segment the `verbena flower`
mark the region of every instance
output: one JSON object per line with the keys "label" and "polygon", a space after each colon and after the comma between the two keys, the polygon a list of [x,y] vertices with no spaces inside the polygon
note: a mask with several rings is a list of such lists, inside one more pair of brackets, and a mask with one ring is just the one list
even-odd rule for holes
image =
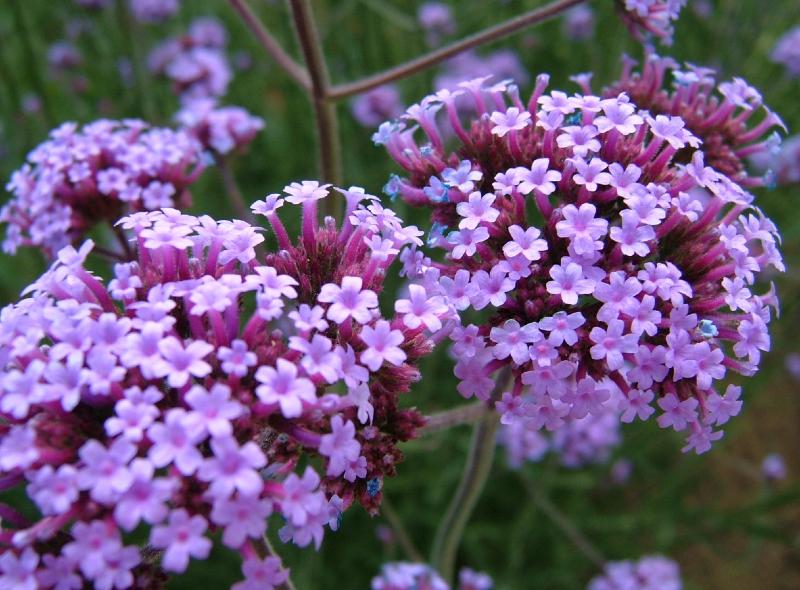
{"label": "verbena flower", "polygon": [[579,5],[565,12],[562,29],[564,36],[571,40],[580,42],[589,40],[594,36],[595,30],[595,15],[594,11],[590,6],[584,5]]}
{"label": "verbena flower", "polygon": [[[404,257],[406,274],[419,278],[459,313],[465,326],[451,331],[460,395],[493,402],[494,377],[503,367],[511,370],[511,379],[501,403],[515,410],[502,412],[512,421],[556,431],[575,418],[603,413],[602,404],[586,405],[585,398],[618,387],[623,421],[649,418],[660,407],[659,425],[687,433],[689,449],[704,453],[723,433],[715,429],[741,410],[740,388],[724,381],[731,372],[752,376],[770,343],[768,324],[777,301],[773,290],[757,295],[756,277],[770,267],[783,271],[777,229],[753,203],[753,197],[737,180],[748,180],[743,169],[734,178],[707,165],[703,142],[679,116],[644,112],[624,93],[607,99],[585,94],[545,93],[547,76],[541,76],[526,108],[515,87],[481,80],[465,85],[458,94],[473,103],[462,110],[452,92],[427,97],[402,121],[383,124],[377,136],[408,175],[394,179],[393,191],[409,203],[429,208],[434,224],[427,241],[438,260],[410,250]],[[530,125],[496,134],[497,113],[508,113],[509,103],[531,115]],[[468,193],[446,178],[458,166],[473,175]],[[582,143],[580,156],[576,142],[558,140],[573,134],[579,126],[597,143]],[[446,189],[433,200],[426,190],[436,177]],[[741,109],[725,107],[728,117],[741,118]],[[422,146],[413,137],[420,128],[426,137]],[[453,148],[444,141],[451,134]]]}
{"label": "verbena flower", "polygon": [[764,478],[770,481],[778,481],[786,479],[787,475],[787,469],[785,461],[782,455],[778,453],[770,453],[763,458],[761,465],[761,472]]}
{"label": "verbena flower", "polygon": [[651,36],[657,37],[666,45],[671,45],[674,31],[673,22],[679,18],[681,9],[687,4],[688,0],[616,0],[616,6],[619,14],[632,36],[641,41],[646,41]]}
{"label": "verbena flower", "polygon": [[202,171],[202,149],[199,143],[185,132],[149,126],[142,121],[129,119],[121,121],[101,120],[79,127],[74,123],[66,123],[51,132],[49,139],[28,154],[27,163],[13,174],[6,188],[14,195],[0,213],[0,220],[8,225],[3,250],[12,254],[21,246],[39,247],[50,257],[66,245],[82,239],[97,223],[114,221],[125,213],[188,205],[191,199],[188,188]]}
{"label": "verbena flower", "polygon": [[[22,300],[1,310],[0,332],[0,491],[23,486],[42,516],[29,523],[4,504],[0,542],[8,546],[0,566],[0,581],[54,578],[46,571],[56,559],[63,578],[99,588],[128,588],[136,580],[160,575],[156,560],[131,545],[127,533],[138,528],[161,555],[160,568],[173,573],[183,572],[191,559],[206,559],[212,545],[210,534],[220,533],[221,543],[243,554],[245,579],[236,589],[265,588],[286,578],[276,559],[265,558],[260,543],[270,513],[280,513],[286,521],[279,537],[302,546],[321,543],[326,525],[336,530],[341,512],[355,501],[376,512],[382,478],[394,475],[402,456],[397,444],[412,437],[424,418],[415,410],[398,408],[398,398],[420,377],[415,363],[432,349],[431,335],[452,312],[412,286],[412,299],[396,301],[403,310],[384,320],[377,306],[388,267],[408,244],[419,244],[418,232],[355,186],[344,192],[348,208],[341,228],[330,217],[318,226],[317,203],[328,196],[330,186],[308,181],[285,188],[289,199],[302,200],[302,230],[298,243],[292,243],[276,211],[285,197],[273,195],[253,208],[267,217],[275,234],[279,250],[263,255],[263,230],[241,221],[217,221],[208,216],[196,217],[171,209],[130,214],[118,223],[134,234],[136,261],[115,265],[115,278],[106,283],[83,267],[92,243],[77,251],[68,246]],[[390,241],[395,249],[387,253],[383,241]]]}
{"label": "verbena flower", "polygon": [[[450,587],[433,568],[426,564],[403,562],[394,562],[384,564],[379,575],[372,579],[371,586],[372,590],[449,590]],[[490,590],[494,587],[491,578],[486,574],[468,568],[464,568],[459,571],[457,590]]]}
{"label": "verbena flower", "polygon": [[800,77],[800,26],[796,26],[788,31],[778,39],[771,53],[771,60],[776,63],[783,65],[787,73],[791,77]]}
{"label": "verbena flower", "polygon": [[164,76],[173,82],[175,92],[182,100],[204,98],[218,98],[225,94],[232,76],[231,69],[224,51],[227,41],[227,35],[223,26],[217,20],[210,18],[201,18],[194,21],[185,35],[168,39],[153,49],[148,58],[148,66],[153,72]]}
{"label": "verbena flower", "polygon": [[[661,116],[678,117],[689,131],[702,141],[700,147],[705,163],[742,186],[747,187],[770,184],[772,175],[749,175],[746,169],[747,158],[770,154],[781,142],[775,130],[786,130],[781,118],[765,105],[759,92],[740,78],[718,83],[713,69],[687,64],[682,68],[672,59],[648,54],[640,71],[634,70],[635,63],[626,57],[620,79],[602,90],[601,97],[613,98],[624,92],[638,108],[646,110],[657,119]],[[689,149],[676,153],[675,162],[688,163]],[[590,92],[588,82],[584,82],[584,92]]]}
{"label": "verbena flower", "polygon": [[351,110],[353,116],[359,124],[365,127],[373,128],[378,126],[383,121],[397,117],[403,113],[403,108],[399,91],[395,85],[387,84],[373,89],[357,97],[352,101]]}
{"label": "verbena flower", "polygon": [[189,133],[199,141],[204,148],[216,154],[224,156],[230,153],[244,150],[253,140],[258,132],[265,127],[263,119],[252,115],[242,108],[233,106],[225,107],[217,107],[213,99],[198,99],[188,101],[176,115],[177,122]]}
{"label": "verbena flower", "polygon": [[587,590],[679,590],[683,588],[678,564],[666,557],[654,555],[641,558],[637,561],[626,561],[610,562],[606,564],[603,574],[595,578],[589,583]]}
{"label": "verbena flower", "polygon": [[144,23],[156,23],[165,21],[179,10],[180,6],[179,0],[129,0],[129,6],[132,14],[137,21]]}
{"label": "verbena flower", "polygon": [[417,12],[417,21],[424,32],[426,41],[428,45],[433,46],[439,45],[444,38],[455,33],[456,29],[456,24],[450,7],[446,4],[442,2],[431,1],[421,4]]}

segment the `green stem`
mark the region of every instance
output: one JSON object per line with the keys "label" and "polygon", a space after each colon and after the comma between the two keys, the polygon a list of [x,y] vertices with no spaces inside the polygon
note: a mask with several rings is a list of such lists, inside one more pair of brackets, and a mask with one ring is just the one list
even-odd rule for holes
{"label": "green stem", "polygon": [[306,91],[311,90],[311,82],[308,72],[288,54],[261,22],[252,10],[245,0],[229,0],[232,7],[240,16],[265,51],[275,62],[283,70]]}
{"label": "green stem", "polygon": [[[255,544],[258,552],[261,553],[262,557],[266,557],[270,556],[278,558],[282,565],[283,561],[274,549],[267,535],[265,533],[261,538],[256,540],[254,544]],[[296,588],[292,581],[290,575],[284,583],[274,587],[278,590],[296,590]]]}
{"label": "green stem", "polygon": [[605,566],[606,560],[602,554],[596,547],[568,517],[558,509],[533,481],[529,476],[524,479],[533,503],[547,516],[582,553],[600,569]]}
{"label": "green stem", "polygon": [[11,4],[17,36],[22,44],[23,58],[32,84],[42,102],[45,119],[48,126],[53,127],[55,119],[47,87],[41,73],[30,29],[29,30],[21,0],[12,0]]}
{"label": "green stem", "polygon": [[[341,158],[336,107],[328,99],[330,88],[329,75],[319,35],[309,0],[289,0],[296,32],[304,57],[311,81],[311,89],[310,96],[315,115],[319,153],[320,173],[323,180],[338,185],[342,184]],[[335,203],[334,199],[326,199],[326,205]]]}
{"label": "green stem", "polygon": [[587,0],[557,0],[546,5],[527,12],[424,55],[374,75],[352,82],[335,85],[329,90],[328,99],[338,100],[362,93],[387,83],[413,75],[460,53],[473,48],[496,40],[522,29],[547,20]]}
{"label": "green stem", "polygon": [[384,493],[381,505],[381,512],[386,518],[394,532],[400,545],[408,559],[417,562],[425,562],[421,553],[417,548],[407,531],[401,519],[386,495]]}
{"label": "green stem", "polygon": [[236,216],[240,219],[246,221],[252,225],[257,226],[258,222],[254,217],[239,187],[232,170],[229,160],[223,156],[218,156],[216,159],[228,200],[230,202]]}
{"label": "green stem", "polygon": [[136,30],[136,26],[126,4],[123,0],[118,0],[116,7],[118,20],[130,52],[131,61],[136,81],[135,85],[141,110],[147,121],[151,123],[155,123],[155,110],[151,98],[149,74],[145,69],[143,57],[139,45],[141,41],[140,31]]}
{"label": "green stem", "polygon": [[[496,445],[496,435],[499,425],[499,417],[495,411],[487,411],[475,425],[471,443],[461,480],[448,508],[436,531],[431,552],[431,563],[447,582],[452,582],[457,551],[466,526],[491,471]],[[505,389],[511,372],[505,367],[498,376],[494,390],[490,399],[491,404]]]}
{"label": "green stem", "polygon": [[427,435],[442,431],[459,425],[472,423],[491,410],[482,402],[477,402],[472,404],[461,406],[433,414],[427,417],[427,422],[418,431],[420,435]]}

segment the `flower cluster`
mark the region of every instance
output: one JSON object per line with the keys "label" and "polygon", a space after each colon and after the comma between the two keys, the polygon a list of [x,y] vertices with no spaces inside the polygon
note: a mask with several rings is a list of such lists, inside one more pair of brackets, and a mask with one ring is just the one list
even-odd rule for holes
{"label": "flower cluster", "polygon": [[[458,89],[460,84],[481,76],[493,76],[499,79],[511,78],[521,84],[527,82],[528,75],[517,53],[509,49],[500,49],[482,55],[472,51],[462,53],[446,61],[434,80],[433,87],[436,91],[444,89],[454,91]],[[460,101],[459,108],[465,108],[470,105],[470,101]]]}
{"label": "flower cluster", "polygon": [[49,139],[35,148],[27,157],[28,163],[13,174],[7,188],[15,197],[0,211],[0,220],[8,225],[3,249],[12,254],[21,246],[34,246],[43,249],[51,257],[64,246],[82,238],[87,231],[100,221],[116,221],[123,213],[189,205],[190,197],[187,188],[202,171],[202,148],[188,133],[164,128],[153,128],[138,120],[100,120],[79,128],[75,123],[66,123],[51,132]]}
{"label": "flower cluster", "polygon": [[771,56],[772,61],[782,65],[786,68],[787,74],[791,77],[800,77],[800,26],[795,26],[783,35],[777,42],[772,51]]}
{"label": "flower cluster", "polygon": [[148,59],[148,66],[155,73],[165,76],[173,82],[175,91],[183,100],[190,99],[222,97],[225,93],[232,76],[231,69],[224,51],[227,41],[227,35],[224,28],[217,20],[210,18],[201,18],[194,21],[190,26],[187,34],[165,41],[152,50]]}
{"label": "flower cluster", "polygon": [[595,412],[579,417],[567,417],[562,425],[549,436],[543,434],[534,422],[521,420],[505,419],[501,425],[497,441],[505,447],[508,465],[513,469],[520,468],[526,461],[536,462],[542,459],[548,451],[553,452],[564,467],[573,468],[606,462],[614,449],[622,443],[619,405],[623,399],[617,387],[610,380],[602,384],[611,393]]}
{"label": "flower cluster", "polygon": [[143,23],[156,23],[165,21],[172,16],[179,10],[180,6],[179,0],[129,0],[129,5],[131,13],[136,20]]}
{"label": "flower cluster", "polygon": [[199,141],[203,148],[221,156],[244,149],[264,126],[264,120],[252,115],[240,107],[217,107],[213,99],[195,99],[187,102],[176,116],[176,120],[185,130]]}
{"label": "flower cluster", "polygon": [[628,561],[610,562],[606,564],[603,575],[593,579],[588,586],[587,590],[679,590],[683,588],[678,564],[668,558],[656,555],[644,557],[636,562]]}
{"label": "flower cluster", "polygon": [[351,112],[358,123],[365,127],[374,128],[384,121],[398,117],[403,111],[400,94],[396,86],[391,84],[387,84],[373,89],[357,97],[352,103]]}
{"label": "flower cluster", "polygon": [[674,31],[673,24],[679,17],[681,9],[687,4],[688,0],[616,0],[616,5],[621,18],[633,36],[640,41],[645,41],[651,36],[657,37],[666,45],[671,45]]}
{"label": "flower cluster", "polygon": [[[708,165],[745,187],[758,186],[771,183],[771,174],[761,177],[748,175],[745,165],[747,158],[770,153],[781,143],[775,129],[787,131],[781,118],[764,105],[760,93],[740,78],[718,83],[713,69],[686,64],[682,70],[673,59],[648,54],[640,71],[634,70],[636,62],[626,57],[620,78],[601,91],[601,98],[613,98],[624,92],[640,109],[646,110],[653,116],[679,117],[689,131],[702,141],[700,148]],[[690,149],[676,155],[676,162],[687,163]],[[591,91],[587,78],[582,76],[579,80],[586,94]],[[672,89],[664,88],[672,80]],[[758,122],[753,124],[754,116],[758,116]]]}
{"label": "flower cluster", "polygon": [[776,145],[773,149],[755,154],[751,158],[751,162],[759,169],[772,176],[776,185],[800,184],[800,135],[794,135],[782,141],[780,147]]}
{"label": "flower cluster", "polygon": [[[135,236],[137,260],[115,266],[113,280],[105,284],[83,266],[92,244],[62,250],[50,270],[27,290],[31,296],[0,311],[0,491],[22,485],[43,516],[33,524],[4,504],[0,543],[6,546],[0,568],[0,587],[80,588],[87,583],[98,589],[129,588],[133,581],[160,575],[158,560],[125,543],[125,533],[149,524],[148,544],[161,555],[160,569],[182,573],[191,559],[206,559],[213,544],[208,535],[220,532],[221,543],[243,554],[245,580],[236,590],[270,588],[286,577],[276,559],[266,556],[260,541],[272,512],[286,519],[279,537],[302,546],[321,543],[326,525],[336,530],[341,512],[355,501],[377,511],[383,477],[392,476],[402,456],[396,444],[412,437],[423,419],[415,410],[399,410],[397,400],[420,375],[413,364],[433,347],[429,337],[451,311],[419,313],[415,284],[411,286],[412,299],[394,301],[401,310],[392,319],[382,319],[377,302],[387,268],[407,244],[419,242],[418,233],[358,188],[342,191],[347,201],[346,222],[338,229],[331,218],[317,226],[317,202],[329,194],[329,186],[307,181],[286,186],[286,195],[273,194],[253,205],[254,213],[268,217],[280,250],[259,257],[265,239],[260,229],[243,222],[188,216],[174,209],[131,214],[119,222]],[[276,210],[286,203],[302,203],[303,231],[297,244],[291,243]],[[298,467],[302,456],[314,457],[325,475],[322,480],[313,466]]]}
{"label": "flower cluster", "polygon": [[562,28],[564,36],[571,40],[580,42],[589,40],[594,36],[595,28],[595,16],[594,11],[589,5],[578,5],[568,11],[564,15],[564,20]]}
{"label": "flower cluster", "polygon": [[[606,99],[587,94],[545,93],[548,77],[541,75],[526,107],[515,86],[476,79],[453,91],[442,91],[409,108],[404,121],[383,124],[374,137],[408,173],[407,178],[392,177],[384,191],[431,210],[433,224],[427,242],[445,256],[436,262],[419,250],[404,256],[405,272],[424,281],[467,319],[469,313],[478,320],[451,330],[460,395],[496,402],[505,422],[528,421],[534,429],[558,430],[569,419],[603,412],[611,391],[603,384],[608,379],[622,392],[621,421],[649,418],[660,407],[659,426],[688,433],[687,451],[705,452],[723,433],[719,428],[741,410],[740,387],[723,382],[729,372],[752,376],[770,343],[767,326],[777,302],[773,290],[758,296],[753,286],[758,275],[769,267],[783,270],[776,227],[752,204],[753,196],[731,178],[706,164],[701,142],[680,117],[646,112],[624,93]],[[511,376],[495,395],[492,375],[502,369]],[[469,119],[464,122],[457,98],[470,99]],[[445,147],[446,132],[459,140],[453,150]],[[420,128],[427,141],[420,146],[413,137]]]}
{"label": "flower cluster", "polygon": [[[372,590],[450,590],[450,587],[433,568],[426,564],[403,562],[394,562],[384,564],[379,575],[374,578],[371,583]],[[492,590],[493,582],[487,574],[475,571],[469,568],[464,568],[459,572],[457,590]]]}

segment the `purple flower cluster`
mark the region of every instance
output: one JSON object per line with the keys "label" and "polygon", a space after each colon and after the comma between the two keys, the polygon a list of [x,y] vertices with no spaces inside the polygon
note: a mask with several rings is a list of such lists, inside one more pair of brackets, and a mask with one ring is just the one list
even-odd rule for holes
{"label": "purple flower cluster", "polygon": [[[384,564],[379,575],[374,578],[371,583],[372,590],[450,590],[450,587],[433,568],[426,564],[405,562],[394,562]],[[492,580],[487,574],[475,571],[469,568],[463,568],[459,573],[457,590],[490,590],[494,587]]]}
{"label": "purple flower cluster", "polygon": [[[440,72],[435,78],[433,88],[438,91],[444,89],[453,91],[458,89],[460,84],[481,76],[492,76],[498,79],[512,79],[522,84],[527,82],[528,76],[517,53],[509,49],[501,49],[482,55],[471,51],[460,54],[445,62]],[[463,108],[469,105],[469,100],[458,106]]]}
{"label": "purple flower cluster", "polygon": [[357,122],[365,127],[374,128],[384,121],[398,117],[404,112],[399,91],[395,85],[387,84],[373,89],[359,96],[352,101],[351,111]]}
{"label": "purple flower cluster", "polygon": [[800,184],[800,135],[794,135],[782,141],[779,146],[777,141],[772,149],[754,154],[750,159],[756,167],[764,171],[766,176],[772,178],[777,185]]}
{"label": "purple flower cluster", "polygon": [[[718,83],[714,70],[689,64],[682,69],[673,59],[650,54],[646,58],[640,72],[635,71],[636,62],[625,57],[620,78],[602,91],[601,98],[613,98],[624,92],[640,108],[646,110],[653,116],[680,117],[687,129],[702,141],[700,148],[708,165],[745,187],[766,185],[771,182],[770,176],[760,177],[749,175],[745,165],[748,158],[773,151],[780,142],[776,130],[787,131],[780,117],[763,104],[761,93],[740,78]],[[585,93],[590,93],[589,80],[582,76],[579,80]],[[672,89],[664,88],[671,77]],[[753,117],[762,114],[755,123]]]}
{"label": "purple flower cluster", "polygon": [[264,121],[259,117],[253,116],[241,107],[217,107],[213,99],[195,99],[187,102],[176,116],[177,122],[190,134],[198,140],[204,149],[223,156],[233,152],[244,150],[252,141],[260,130],[264,128]]}
{"label": "purple flower cluster", "polygon": [[66,245],[81,239],[96,224],[103,221],[112,222],[125,213],[188,205],[191,200],[187,188],[202,171],[202,149],[199,143],[185,132],[162,128],[153,128],[138,120],[100,120],[79,128],[76,123],[66,123],[51,132],[49,139],[35,148],[28,156],[28,163],[13,174],[6,188],[15,196],[0,212],[0,221],[7,224],[7,234],[2,246],[6,252],[13,253],[21,246],[39,246],[50,258]]}
{"label": "purple flower cluster", "polygon": [[786,479],[787,475],[787,469],[786,464],[782,455],[778,453],[770,453],[762,459],[761,468],[761,472],[765,479],[769,481],[778,481]]}
{"label": "purple flower cluster", "polygon": [[563,425],[548,436],[541,432],[534,422],[515,419],[502,419],[498,440],[501,445],[505,447],[509,466],[516,469],[520,467],[527,461],[536,462],[542,459],[548,451],[552,451],[566,467],[575,468],[607,461],[615,448],[622,442],[619,406],[623,399],[619,390],[611,381],[605,381],[602,386],[610,393],[608,397],[595,412],[586,414],[581,417],[567,417]]}
{"label": "purple flower cluster", "polygon": [[610,562],[606,564],[603,575],[595,578],[589,583],[587,590],[681,590],[683,586],[681,580],[679,567],[677,563],[663,556],[646,556],[635,562],[629,561]]}
{"label": "purple flower cluster", "polygon": [[771,56],[772,61],[782,65],[786,68],[787,74],[791,77],[800,77],[800,26],[795,26],[783,35],[777,42],[772,51]]}
{"label": "purple flower cluster", "polygon": [[227,35],[222,24],[212,18],[201,18],[194,21],[190,26],[187,34],[166,40],[151,51],[148,60],[148,66],[155,73],[165,76],[173,82],[175,91],[183,100],[220,97],[225,94],[232,76],[231,69],[224,51],[227,41]]}
{"label": "purple flower cluster", "polygon": [[130,11],[136,20],[143,23],[156,23],[165,21],[172,16],[179,10],[180,6],[179,0],[129,0]]}
{"label": "purple flower cluster", "polygon": [[[399,410],[397,400],[420,375],[413,364],[433,348],[430,337],[450,310],[419,314],[416,285],[411,284],[412,300],[397,300],[395,306],[409,310],[382,319],[377,303],[387,268],[407,244],[419,244],[419,233],[358,188],[339,191],[347,200],[346,222],[338,229],[331,218],[317,226],[317,202],[329,195],[329,186],[304,180],[253,205],[254,213],[268,217],[280,250],[259,256],[265,240],[261,229],[242,222],[190,216],[173,209],[130,214],[118,223],[135,235],[137,260],[115,265],[113,279],[105,284],[83,266],[92,244],[61,249],[57,261],[27,292],[31,296],[0,311],[0,491],[23,485],[42,516],[33,524],[2,503],[0,587],[80,588],[87,584],[103,589],[132,587],[133,581],[185,570],[190,559],[206,559],[213,544],[208,534],[220,533],[222,544],[243,554],[246,581],[234,587],[239,590],[270,588],[286,577],[276,559],[265,556],[260,541],[272,512],[286,519],[279,537],[302,546],[321,543],[326,525],[336,531],[341,512],[355,501],[377,511],[382,478],[393,475],[402,456],[396,444],[412,437],[423,419],[415,410]],[[302,236],[293,245],[276,211],[287,202],[302,205]],[[160,561],[124,544],[123,534],[149,524],[149,545],[161,555]],[[302,456],[316,458],[325,478],[311,466],[300,469]]]}
{"label": "purple flower cluster", "polygon": [[634,37],[641,41],[645,41],[651,36],[657,37],[666,45],[671,45],[674,31],[672,22],[678,19],[682,8],[687,4],[688,0],[616,0],[618,12],[624,23]]}
{"label": "purple flower cluster", "polygon": [[[771,343],[767,327],[777,300],[772,289],[762,296],[755,293],[756,276],[770,267],[783,271],[776,226],[752,203],[754,196],[729,176],[706,164],[702,143],[680,117],[645,112],[625,93],[607,99],[587,94],[545,93],[549,77],[542,75],[526,105],[514,85],[475,79],[452,91],[443,90],[408,109],[403,121],[382,124],[374,137],[408,173],[407,178],[392,177],[384,191],[431,210],[433,223],[427,243],[445,255],[438,262],[413,249],[403,256],[407,275],[419,278],[468,321],[451,331],[460,395],[496,402],[505,422],[528,421],[533,429],[559,430],[570,419],[603,412],[610,393],[604,382],[609,379],[622,393],[622,422],[650,418],[660,407],[659,426],[688,434],[687,451],[706,452],[723,433],[718,428],[741,410],[740,387],[723,382],[729,372],[752,376]],[[493,375],[505,367],[512,375],[500,399],[492,398]],[[455,148],[445,148],[446,133],[458,139]],[[419,145],[413,136],[421,128],[426,141]],[[470,108],[457,107],[458,98],[471,100]],[[743,116],[731,107],[729,117]]]}

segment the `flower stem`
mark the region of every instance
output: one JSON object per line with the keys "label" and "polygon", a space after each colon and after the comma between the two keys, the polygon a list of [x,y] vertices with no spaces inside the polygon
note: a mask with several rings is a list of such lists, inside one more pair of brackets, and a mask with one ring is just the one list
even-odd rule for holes
{"label": "flower stem", "polygon": [[245,0],[229,0],[232,7],[240,16],[247,26],[255,36],[260,45],[279,67],[306,91],[311,90],[311,82],[308,72],[288,54],[257,17]]}
{"label": "flower stem", "polygon": [[532,10],[512,18],[504,22],[464,38],[451,44],[377,74],[356,81],[332,86],[328,95],[329,99],[337,100],[361,93],[390,82],[410,76],[467,50],[501,38],[527,27],[547,20],[586,0],[558,0]]}
{"label": "flower stem", "polygon": [[600,569],[605,566],[606,560],[602,554],[597,548],[568,517],[555,506],[530,477],[524,478],[530,496],[533,502],[570,540],[584,555]]}
{"label": "flower stem", "polygon": [[[12,0],[11,4],[16,35],[21,41],[24,64],[28,73],[29,79],[38,94],[42,104],[44,117],[49,127],[53,127],[55,119],[47,86],[40,72],[36,49],[34,45],[33,38],[27,22],[22,0]],[[14,107],[19,108],[19,103]]]}
{"label": "flower stem", "polygon": [[136,81],[136,89],[140,107],[145,118],[152,123],[156,120],[154,105],[151,99],[150,78],[145,66],[141,50],[141,32],[131,16],[128,6],[122,0],[118,0],[116,6],[117,17],[130,53],[131,63]]}
{"label": "flower stem", "polygon": [[401,519],[395,510],[385,493],[384,493],[381,504],[381,512],[386,518],[397,537],[397,539],[408,559],[413,561],[423,563],[424,559],[421,553],[417,548],[407,531]]}
{"label": "flower stem", "polygon": [[[309,0],[289,0],[297,36],[302,49],[311,82],[310,97],[315,114],[319,153],[320,171],[323,180],[338,185],[342,184],[341,158],[338,129],[338,121],[335,104],[329,101],[330,83],[328,70],[325,61],[321,42]],[[327,202],[334,203],[333,199]]]}
{"label": "flower stem", "polygon": [[[464,530],[491,471],[496,445],[496,433],[499,426],[499,417],[495,411],[487,411],[475,425],[468,455],[460,483],[443,518],[440,522],[435,535],[431,555],[431,563],[439,572],[446,581],[451,582],[453,578],[456,555]],[[490,402],[498,397],[506,387],[511,372],[505,367],[498,376]]]}
{"label": "flower stem", "polygon": [[474,422],[489,411],[485,403],[481,402],[475,403],[454,408],[447,410],[428,416],[426,424],[418,430],[420,435],[426,435],[431,434],[457,426]]}
{"label": "flower stem", "polygon": [[[267,535],[265,533],[260,539],[256,539],[254,542],[255,547],[262,557],[277,557],[283,564],[283,561],[274,549]],[[281,584],[274,587],[278,590],[297,590],[293,583],[290,576],[287,576],[287,579]]]}
{"label": "flower stem", "polygon": [[229,160],[222,156],[216,158],[227,197],[233,209],[236,216],[240,219],[246,221],[252,225],[257,226],[258,224],[248,206],[243,196],[233,173]]}

